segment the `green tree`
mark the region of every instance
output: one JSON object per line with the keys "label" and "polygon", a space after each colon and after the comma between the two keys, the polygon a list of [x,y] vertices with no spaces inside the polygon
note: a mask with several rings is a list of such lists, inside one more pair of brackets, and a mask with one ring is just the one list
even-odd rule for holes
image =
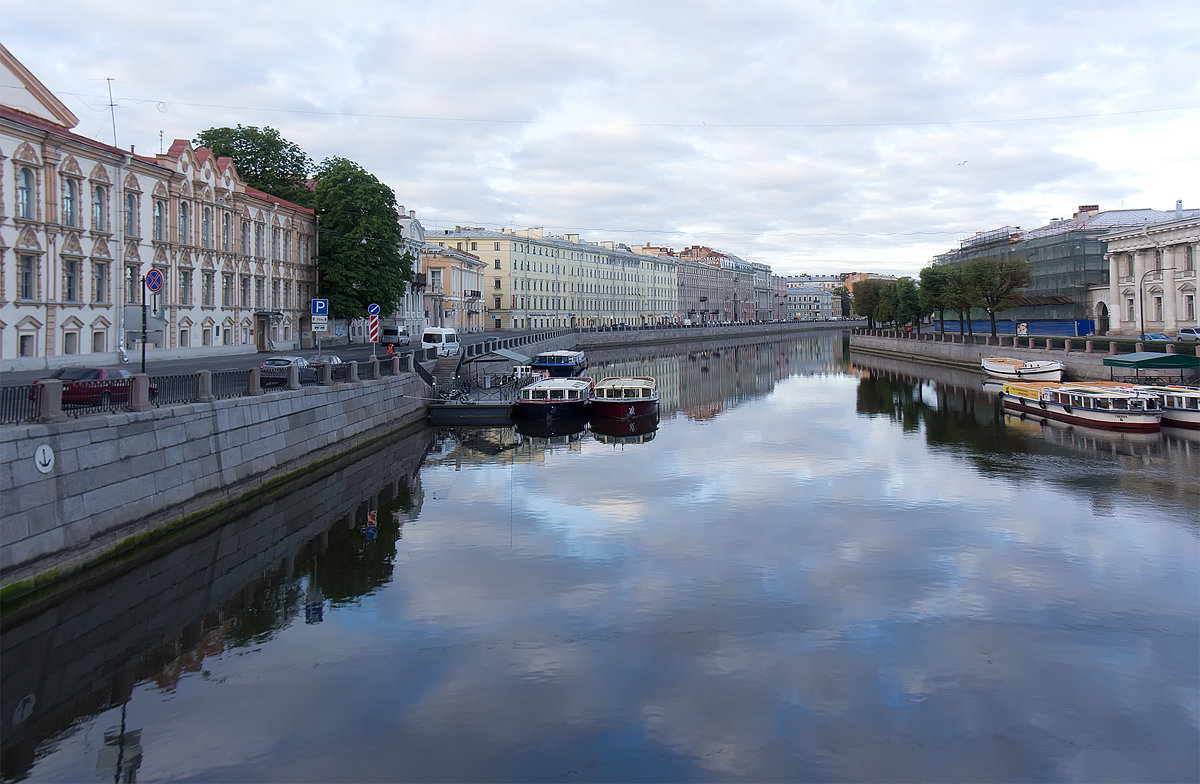
{"label": "green tree", "polygon": [[976,303],[972,289],[969,285],[964,270],[964,266],[954,266],[949,269],[946,288],[943,295],[943,300],[946,306],[957,314],[959,322],[959,331],[961,335],[964,330],[964,317],[966,320],[966,331],[973,336],[973,326],[970,319],[970,311]]}
{"label": "green tree", "polygon": [[921,316],[918,290],[914,281],[908,277],[901,277],[890,286],[887,291],[887,299],[891,305],[893,316],[898,326],[918,322]]}
{"label": "green tree", "polygon": [[368,304],[379,304],[382,314],[390,314],[397,308],[412,277],[413,257],[400,252],[402,238],[394,191],[355,162],[339,157],[326,159],[318,169],[315,192],[319,239],[318,269],[320,296],[329,299],[331,316],[335,318],[359,318],[366,317]]}
{"label": "green tree", "polygon": [[963,272],[975,302],[985,308],[989,316],[992,337],[997,338],[996,313],[1012,306],[1017,300],[1019,290],[1030,285],[1032,278],[1029,263],[1021,259],[988,259],[980,258],[971,260],[964,265]]}
{"label": "green tree", "polygon": [[236,128],[216,127],[200,132],[193,141],[197,145],[210,148],[217,156],[227,156],[232,159],[239,175],[249,186],[306,207],[313,207],[313,191],[306,185],[314,166],[311,158],[296,144],[285,139],[273,128],[246,127],[239,124]]}
{"label": "green tree", "polygon": [[859,315],[864,316],[868,319],[868,329],[874,329],[876,316],[875,312],[880,302],[885,286],[885,281],[873,279],[864,279],[854,284],[854,312]]}
{"label": "green tree", "polygon": [[848,318],[852,312],[852,299],[849,289],[844,285],[840,285],[832,290],[833,297],[836,303],[834,307],[835,314],[840,318]]}
{"label": "green tree", "polygon": [[952,276],[952,269],[942,264],[923,268],[919,274],[920,286],[919,291],[921,307],[923,314],[937,313],[940,331],[944,332],[944,313],[947,306],[945,300],[947,290],[950,285]]}

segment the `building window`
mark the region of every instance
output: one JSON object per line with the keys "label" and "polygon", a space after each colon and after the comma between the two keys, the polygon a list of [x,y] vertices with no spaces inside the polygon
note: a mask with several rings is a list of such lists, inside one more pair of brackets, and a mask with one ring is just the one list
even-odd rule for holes
{"label": "building window", "polygon": [[19,171],[17,185],[17,217],[28,220],[33,220],[35,213],[35,180],[33,170],[27,167],[22,167]]}
{"label": "building window", "polygon": [[285,281],[283,286],[284,302],[284,308],[291,308],[291,296],[292,288],[291,281]]}
{"label": "building window", "polygon": [[69,355],[79,354],[78,345],[78,333],[74,331],[70,331],[63,334],[63,353]]}
{"label": "building window", "polygon": [[264,290],[265,284],[263,278],[260,277],[255,280],[255,307],[260,310],[264,308]]}
{"label": "building window", "polygon": [[1190,272],[1194,271],[1195,265],[1193,246],[1189,245],[1184,247],[1184,256],[1183,271]]}
{"label": "building window", "polygon": [[127,297],[126,301],[130,304],[136,304],[140,302],[139,292],[141,288],[140,275],[140,270],[138,265],[127,265],[126,271]]}
{"label": "building window", "polygon": [[280,282],[277,280],[272,280],[272,288],[271,305],[272,309],[277,310],[280,308]]}
{"label": "building window", "polygon": [[166,241],[166,203],[161,200],[154,200],[153,205],[153,240],[161,242]]}
{"label": "building window", "polygon": [[260,258],[264,257],[264,226],[260,223],[256,223],[254,228],[255,230],[255,255]]}
{"label": "building window", "polygon": [[202,247],[207,248],[212,248],[212,215],[210,207],[204,206],[202,210]]}
{"label": "building window", "polygon": [[18,350],[21,357],[31,357],[36,356],[36,334],[21,334],[19,337],[19,346]]}
{"label": "building window", "polygon": [[1126,321],[1131,322],[1135,322],[1135,315],[1134,298],[1127,298],[1126,303]]}
{"label": "building window", "polygon": [[179,243],[185,245],[190,244],[190,204],[185,201],[180,202],[179,217],[180,222],[179,231]]}
{"label": "building window", "polygon": [[202,274],[202,306],[213,307],[215,301],[214,280],[215,276],[213,272],[205,270]]}
{"label": "building window", "polygon": [[500,278],[496,278],[495,280],[494,278],[494,288],[498,290],[501,289],[501,280]]}
{"label": "building window", "polygon": [[250,308],[250,276],[246,275],[242,275],[240,282],[240,304],[242,308]]}
{"label": "building window", "polygon": [[106,339],[106,332],[102,330],[95,330],[92,334],[92,353],[102,353],[107,350]]}
{"label": "building window", "polygon": [[281,229],[273,226],[271,236],[271,249],[272,259],[276,260],[280,260],[281,242]]}
{"label": "building window", "polygon": [[125,234],[131,237],[135,237],[139,236],[138,227],[138,199],[137,194],[131,193],[125,195]]}
{"label": "building window", "polygon": [[106,186],[93,186],[92,197],[92,230],[104,232],[108,231],[108,194]]}
{"label": "building window", "polygon": [[180,282],[179,303],[183,305],[192,305],[192,281],[193,269],[180,269]]}
{"label": "building window", "polygon": [[225,212],[222,216],[222,250],[226,252],[231,252],[232,216]]}
{"label": "building window", "polygon": [[62,223],[67,226],[74,227],[79,227],[78,202],[78,193],[79,187],[76,181],[68,178],[63,180]]}
{"label": "building window", "polygon": [[283,261],[289,261],[291,257],[291,232],[285,230],[283,233]]}
{"label": "building window", "polygon": [[1154,321],[1161,321],[1163,316],[1163,303],[1161,294],[1153,297],[1154,311]]}
{"label": "building window", "polygon": [[212,329],[207,327],[202,329],[202,345],[207,347],[212,345]]}
{"label": "building window", "polygon": [[79,262],[76,260],[64,260],[63,265],[63,302],[77,302],[79,293],[78,285],[79,269]]}
{"label": "building window", "polygon": [[494,310],[500,310],[502,306],[501,305],[501,297],[497,296],[498,297],[494,297]]}
{"label": "building window", "polygon": [[108,262],[94,262],[92,267],[93,271],[92,279],[93,283],[93,302],[100,303],[104,303],[108,302]]}
{"label": "building window", "polygon": [[499,242],[494,242],[494,249],[495,251],[499,251],[501,249],[500,244]]}
{"label": "building window", "polygon": [[190,330],[187,328],[181,328],[179,332],[179,346],[183,348],[190,347]]}
{"label": "building window", "polygon": [[494,262],[494,269],[500,270],[502,268],[501,265],[501,260],[499,259],[495,259]]}
{"label": "building window", "polygon": [[231,307],[233,304],[233,275],[230,273],[224,273],[222,283],[222,303],[223,307]]}
{"label": "building window", "polygon": [[243,220],[241,223],[241,253],[244,255],[249,255],[250,230],[249,221]]}
{"label": "building window", "polygon": [[1190,323],[1194,323],[1196,318],[1195,303],[1195,299],[1194,294],[1184,294],[1184,306],[1185,320]]}
{"label": "building window", "polygon": [[31,300],[35,299],[37,287],[36,282],[37,265],[35,256],[31,254],[19,254],[17,265],[17,298],[21,300]]}

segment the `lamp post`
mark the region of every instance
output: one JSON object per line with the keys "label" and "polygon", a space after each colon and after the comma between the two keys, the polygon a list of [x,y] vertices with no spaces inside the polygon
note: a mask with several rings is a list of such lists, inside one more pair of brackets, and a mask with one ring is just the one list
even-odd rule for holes
{"label": "lamp post", "polygon": [[1147,270],[1140,276],[1138,292],[1139,314],[1139,342],[1145,334],[1144,323],[1144,281],[1147,275],[1157,272],[1161,273],[1167,270],[1174,270],[1174,267],[1167,267]]}

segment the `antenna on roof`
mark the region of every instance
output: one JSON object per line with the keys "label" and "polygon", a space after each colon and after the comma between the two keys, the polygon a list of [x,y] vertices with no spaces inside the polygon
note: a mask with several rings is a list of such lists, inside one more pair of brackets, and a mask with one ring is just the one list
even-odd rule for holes
{"label": "antenna on roof", "polygon": [[115,119],[115,104],[113,101],[111,85],[113,79],[109,76],[106,80],[108,84],[108,90],[110,102],[109,106],[112,125],[114,142],[113,143],[114,147],[119,147],[117,139],[117,135]]}

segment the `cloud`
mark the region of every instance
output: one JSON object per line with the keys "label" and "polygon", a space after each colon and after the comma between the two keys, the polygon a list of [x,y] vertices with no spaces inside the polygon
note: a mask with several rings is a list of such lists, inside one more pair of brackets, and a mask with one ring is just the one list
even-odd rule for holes
{"label": "cloud", "polygon": [[1138,7],[1112,2],[1075,5],[1020,2],[989,6],[936,2],[871,4],[791,3],[768,0],[677,2],[411,2],[381,6],[349,1],[334,14],[315,2],[250,6],[219,0],[199,11],[133,1],[116,17],[103,3],[51,1],[7,13],[7,46],[82,118],[78,132],[109,142],[113,134],[105,79],[111,76],[120,143],[146,153],[215,125],[271,125],[319,160],[335,154],[357,160],[386,182],[432,231],[456,224],[535,226],[635,244],[708,244],[786,273],[860,270],[912,274],[970,233],[1009,224],[1033,228],[1089,202],[1105,208],[1197,206],[1200,154],[1191,137],[1200,114],[1200,84],[1182,76],[1200,71],[1199,21],[1182,0]]}

